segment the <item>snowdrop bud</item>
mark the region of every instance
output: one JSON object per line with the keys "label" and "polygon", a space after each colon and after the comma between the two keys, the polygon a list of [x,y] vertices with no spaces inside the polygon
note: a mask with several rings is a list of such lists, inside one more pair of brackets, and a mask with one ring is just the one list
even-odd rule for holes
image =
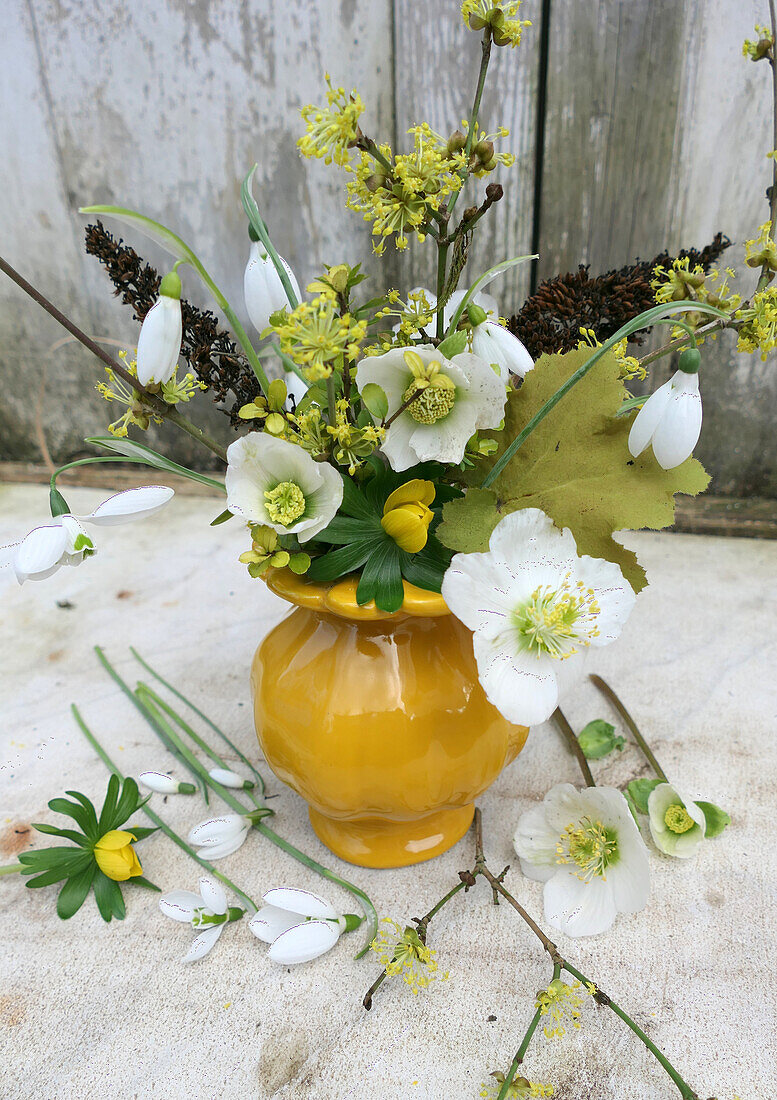
{"label": "snowdrop bud", "polygon": [[[259,241],[252,241],[247,265],[244,276],[244,292],[246,308],[250,319],[257,331],[261,333],[267,328],[271,314],[289,305],[283,284],[272,260]],[[298,283],[289,265],[281,258],[293,289],[298,299],[301,297]]]}
{"label": "snowdrop bud", "polygon": [[149,790],[162,794],[173,794],[177,793],[190,794],[195,792],[196,788],[194,784],[178,780],[166,774],[155,771],[146,771],[138,775],[138,781]]}
{"label": "snowdrop bud", "polygon": [[249,779],[245,779],[231,770],[219,768],[214,768],[209,771],[210,777],[223,786],[228,788],[249,790],[255,788],[255,783]]}
{"label": "snowdrop bud", "polygon": [[489,363],[498,367],[500,375],[506,383],[511,373],[523,378],[534,366],[534,362],[522,342],[505,328],[493,321],[485,320],[473,329],[472,348],[474,354]]}
{"label": "snowdrop bud", "polygon": [[137,378],[143,386],[153,382],[161,384],[167,382],[174,372],[180,353],[182,337],[181,296],[181,281],[176,271],[164,275],[160,285],[159,298],[143,320],[137,346]]}

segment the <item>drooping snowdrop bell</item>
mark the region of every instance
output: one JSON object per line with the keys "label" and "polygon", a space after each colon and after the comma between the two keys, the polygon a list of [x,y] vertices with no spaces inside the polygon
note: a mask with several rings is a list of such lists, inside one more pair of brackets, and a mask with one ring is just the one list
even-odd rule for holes
{"label": "drooping snowdrop bell", "polygon": [[696,348],[688,348],[681,354],[676,373],[650,396],[641,408],[632,425],[628,441],[629,451],[636,458],[651,444],[656,461],[666,470],[674,468],[690,457],[700,436],[702,421],[702,408],[698,371],[700,356]]}
{"label": "drooping snowdrop bell", "polygon": [[298,964],[317,958],[334,946],[343,932],[355,929],[361,922],[361,918],[352,914],[340,915],[329,902],[307,890],[292,888],[277,888],[269,891],[263,895],[264,906],[250,919],[248,927],[257,938],[270,945],[269,956],[272,961],[286,965]]}
{"label": "drooping snowdrop bell", "polygon": [[176,271],[171,271],[162,278],[157,301],[144,318],[138,340],[137,353],[137,377],[141,384],[146,386],[153,382],[160,384],[169,381],[177,364],[182,342],[181,281]]}
{"label": "drooping snowdrop bell", "polygon": [[[261,242],[252,240],[247,264],[244,275],[244,293],[246,309],[253,325],[260,334],[268,327],[270,315],[275,312],[289,305],[284,286],[271,258],[266,252]],[[280,257],[298,301],[301,297],[299,286],[292,270],[284,259]]]}

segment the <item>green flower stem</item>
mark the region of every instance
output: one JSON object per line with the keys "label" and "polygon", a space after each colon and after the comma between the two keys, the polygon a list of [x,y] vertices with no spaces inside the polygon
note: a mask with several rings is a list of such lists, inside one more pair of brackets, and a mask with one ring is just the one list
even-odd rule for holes
{"label": "green flower stem", "polygon": [[[94,463],[115,462],[132,463],[148,465],[144,460],[127,455],[115,455],[113,456],[92,456],[73,461],[63,465],[54,471],[50,480],[50,488],[55,490],[57,477],[72,468]],[[223,492],[225,491],[224,483],[208,477],[195,471],[191,471],[193,478],[201,483],[209,485]]]}
{"label": "green flower stem", "polygon": [[129,650],[135,658],[147,671],[169,691],[178,698],[223,740],[232,751],[250,771],[254,777],[263,795],[265,794],[266,788],[265,782],[262,776],[248,758],[226,734],[188,698],[148,664],[132,646]]}
{"label": "green flower stem", "polygon": [[[497,1100],[504,1100],[518,1070],[524,1059],[525,1055],[532,1040],[542,1017],[542,1008],[537,1008],[507,1073],[504,1081],[497,1096]],[[556,963],[553,968],[552,980],[559,978],[561,970],[560,964]]]}
{"label": "green flower stem", "polygon": [[674,313],[689,312],[702,312],[728,319],[729,315],[715,307],[687,300],[654,307],[642,313],[624,325],[595,352],[556,392],[539,410],[507,448],[482,481],[482,488],[490,487],[526,439],[559,402],[596,364],[610,349],[622,339],[643,328],[650,327],[665,315],[671,317]]}
{"label": "green flower stem", "polygon": [[22,871],[23,867],[22,863],[17,863],[0,867],[0,877]]}
{"label": "green flower stem", "polygon": [[444,330],[444,306],[443,295],[445,287],[447,262],[447,255],[449,247],[448,243],[438,242],[438,252],[437,275],[436,291],[437,303],[436,336],[439,341],[443,338]]}
{"label": "green flower stem", "polygon": [[[649,1038],[641,1028],[630,1018],[626,1012],[622,1009],[597,987],[594,996],[598,1003],[609,1008],[629,1027],[656,1059],[677,1087],[685,1100],[699,1100],[697,1093],[693,1091],[661,1051]],[[584,984],[596,985],[592,981],[565,960],[561,964],[563,969]]]}
{"label": "green flower stem", "polygon": [[579,741],[566,717],[558,706],[552,716],[554,721],[571,751],[576,758],[586,784],[590,787],[596,786],[590,767],[582,749]]}
{"label": "green flower stem", "polygon": [[[637,360],[641,366],[646,366],[661,357],[683,347],[687,339],[683,336],[674,339],[661,346]],[[728,314],[725,319],[719,318],[694,330],[696,337],[703,337],[723,329],[730,325],[735,328],[733,315]]]}
{"label": "green flower stem", "polygon": [[[473,105],[469,121],[469,130],[467,136],[465,148],[465,156],[468,161],[478,126],[478,117],[490,59],[492,44],[491,28],[487,25],[484,30],[481,46],[482,52],[481,61]],[[448,209],[451,214],[467,179],[466,166],[462,173],[462,188],[453,194]]]}
{"label": "green flower stem", "polygon": [[602,678],[595,674],[590,674],[589,679],[611,702],[622,718],[627,727],[632,734],[637,744],[658,778],[664,782],[668,782],[667,776],[658,762],[652,750],[643,736],[633,718],[617,694]]}
{"label": "green flower stem", "polygon": [[[226,876],[201,857],[158,815],[144,803],[142,810],[174,843],[197,863],[225,885],[246,902],[252,911],[257,911],[257,906],[251,898]],[[123,782],[124,776],[85,723],[75,704],[71,704],[71,710],[78,725],[85,737],[112,773],[116,775],[119,780]]]}

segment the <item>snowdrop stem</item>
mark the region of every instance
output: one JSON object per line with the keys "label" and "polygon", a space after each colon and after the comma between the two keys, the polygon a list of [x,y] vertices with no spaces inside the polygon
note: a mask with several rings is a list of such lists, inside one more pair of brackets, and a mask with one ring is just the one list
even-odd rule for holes
{"label": "snowdrop stem", "polygon": [[[211,875],[218,879],[247,904],[253,912],[257,911],[257,907],[253,900],[233,882],[211,864],[202,858],[158,815],[145,803],[142,807],[143,813],[182,850]],[[82,733],[108,768],[122,783],[125,777],[87,726],[75,704],[71,704],[71,711]]]}
{"label": "snowdrop stem", "polygon": [[587,786],[592,787],[596,785],[590,767],[577,738],[570,724],[560,708],[556,708],[552,716],[553,720],[562,734],[568,746],[576,758]]}
{"label": "snowdrop stem", "polygon": [[[605,993],[597,987],[594,997],[598,1004],[608,1007],[629,1027],[656,1059],[678,1088],[684,1100],[699,1100],[697,1093],[693,1091],[661,1051],[627,1013],[622,1009]],[[584,984],[595,984],[583,974],[564,960],[561,968]]]}
{"label": "snowdrop stem", "polygon": [[624,325],[600,347],[596,349],[592,355],[545,403],[512,441],[487,474],[482,483],[483,488],[490,487],[527,438],[552,410],[596,364],[613,347],[622,339],[643,328],[650,327],[655,324],[663,317],[670,317],[683,312],[697,312],[706,313],[729,321],[730,314],[704,303],[686,300],[657,306],[645,311]]}
{"label": "snowdrop stem", "polygon": [[[115,455],[111,456],[90,456],[67,463],[57,468],[52,475],[50,481],[50,488],[55,490],[57,478],[69,469],[89,464],[108,462],[137,463],[147,465],[142,460],[128,455]],[[192,470],[190,475],[199,482],[210,485],[224,492],[224,483]],[[181,471],[187,469],[180,466]]]}
{"label": "snowdrop stem", "polygon": [[641,733],[636,723],[615,691],[598,675],[592,674],[588,677],[592,682],[610,701],[622,718],[637,744],[658,778],[664,782],[668,782],[667,777],[657,760],[652,750]]}
{"label": "snowdrop stem", "polygon": [[0,877],[20,872],[23,866],[21,863],[17,863],[0,867]]}
{"label": "snowdrop stem", "polygon": [[249,759],[225,733],[188,698],[148,664],[132,646],[129,650],[143,668],[169,691],[183,702],[203,722],[215,732],[250,771],[257,783],[262,795],[264,795],[266,788],[264,779]]}
{"label": "snowdrop stem", "polygon": [[[538,1007],[531,1020],[518,1049],[508,1070],[504,1081],[497,1096],[496,1100],[503,1100],[507,1095],[510,1086],[522,1062],[542,1017],[542,1009]],[[561,968],[560,964],[554,964],[552,980],[556,979],[560,976]]]}

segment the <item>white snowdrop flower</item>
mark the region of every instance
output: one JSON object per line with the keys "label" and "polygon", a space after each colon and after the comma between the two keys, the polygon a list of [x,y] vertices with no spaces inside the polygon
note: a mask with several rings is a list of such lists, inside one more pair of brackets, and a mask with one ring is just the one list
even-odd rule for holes
{"label": "white snowdrop flower", "polygon": [[231,444],[227,450],[228,467],[225,478],[228,510],[252,522],[268,526],[280,534],[294,534],[302,544],[325,528],[336,513],[342,500],[343,488],[342,478],[335,467],[327,463],[317,462],[299,446],[260,432],[251,432]]}
{"label": "white snowdrop flower", "polygon": [[220,883],[215,879],[203,876],[199,881],[199,894],[184,890],[174,890],[159,898],[159,908],[163,914],[179,922],[188,923],[199,932],[188,951],[180,960],[185,963],[194,962],[208,954],[220,937],[226,925],[241,919],[246,911],[239,907],[228,907],[226,895]]}
{"label": "white snowdrop flower", "polygon": [[0,548],[3,564],[10,564],[20,585],[27,580],[43,580],[63,566],[75,566],[96,552],[95,544],[82,525],[112,526],[143,518],[160,510],[174,495],[174,490],[164,486],[145,486],[123,491],[106,499],[89,515],[77,517],[68,513],[55,517],[52,523],[35,528],[18,543]]}
{"label": "white snowdrop flower", "polygon": [[333,947],[343,932],[353,930],[361,924],[362,918],[352,914],[340,915],[328,901],[306,890],[294,888],[276,888],[263,895],[264,906],[250,919],[248,927],[257,938],[270,945],[269,956],[272,961],[286,965],[302,963],[318,957]]}
{"label": "white snowdrop flower", "polygon": [[657,462],[666,470],[674,468],[690,457],[699,439],[702,423],[702,404],[699,386],[698,365],[699,353],[689,348],[680,358],[681,367],[670,380],[658,388],[641,407],[631,427],[628,444],[632,456],[637,457],[651,444]]}
{"label": "white snowdrop flower", "polygon": [[[244,292],[246,308],[250,319],[257,331],[261,333],[268,327],[270,314],[289,305],[283,284],[272,260],[260,242],[252,241],[250,248],[249,257],[244,275]],[[301,297],[299,286],[290,266],[280,257],[298,301]]]}
{"label": "white snowdrop flower", "polygon": [[546,921],[569,936],[595,935],[610,929],[618,913],[635,913],[646,907],[649,891],[649,869],[647,849],[621,792],[611,787],[595,787],[578,791],[569,783],[554,785],[541,804],[524,813],[519,820],[514,842],[523,873],[544,883],[544,904]]}
{"label": "white snowdrop flower", "polygon": [[558,674],[562,667],[567,674],[589,646],[604,646],[617,638],[637,599],[616,563],[577,554],[574,537],[568,529],[559,530],[548,516],[537,509],[524,509],[504,516],[492,533],[487,553],[455,554],[442,582],[442,594],[450,610],[474,632],[473,642],[479,678],[489,700],[512,723],[529,726],[547,720],[559,702]]}
{"label": "white snowdrop flower", "polygon": [[167,774],[156,771],[144,771],[138,775],[138,782],[153,792],[167,795],[168,794],[182,793],[189,794],[197,790],[194,784],[178,780]]}
{"label": "white snowdrop flower", "polygon": [[357,368],[356,381],[360,392],[369,382],[381,386],[388,400],[388,419],[394,416],[415,392],[419,394],[390,424],[381,448],[394,471],[402,471],[424,461],[432,460],[454,464],[462,461],[467,443],[476,430],[496,427],[502,419],[507,391],[500,378],[485,361],[465,351],[446,360],[433,345],[418,345],[413,348],[395,348],[381,355],[362,359]]}
{"label": "white snowdrop flower", "polygon": [[188,843],[198,849],[197,854],[209,862],[226,857],[242,846],[252,826],[251,816],[234,813],[229,813],[218,817],[211,818],[193,827],[190,831],[187,838]]}
{"label": "white snowdrop flower", "polygon": [[228,788],[249,790],[255,788],[255,784],[252,780],[247,779],[228,769],[220,768],[214,768],[209,770],[209,776],[221,785]]}
{"label": "white snowdrop flower", "polygon": [[706,821],[704,813],[698,805],[690,799],[682,796],[672,784],[662,782],[652,790],[647,801],[650,832],[657,847],[665,854],[679,858],[689,858],[694,855],[697,849],[704,839],[706,831]]}
{"label": "white snowdrop flower", "polygon": [[160,284],[158,299],[148,312],[143,320],[138,340],[136,362],[138,380],[144,387],[153,382],[160,384],[168,382],[174,372],[180,354],[182,337],[181,292],[181,280],[175,270],[165,275]]}
{"label": "white snowdrop flower", "polygon": [[499,323],[486,320],[474,326],[472,336],[472,352],[490,365],[498,367],[503,382],[508,383],[511,373],[522,378],[534,367],[534,361],[522,342]]}

